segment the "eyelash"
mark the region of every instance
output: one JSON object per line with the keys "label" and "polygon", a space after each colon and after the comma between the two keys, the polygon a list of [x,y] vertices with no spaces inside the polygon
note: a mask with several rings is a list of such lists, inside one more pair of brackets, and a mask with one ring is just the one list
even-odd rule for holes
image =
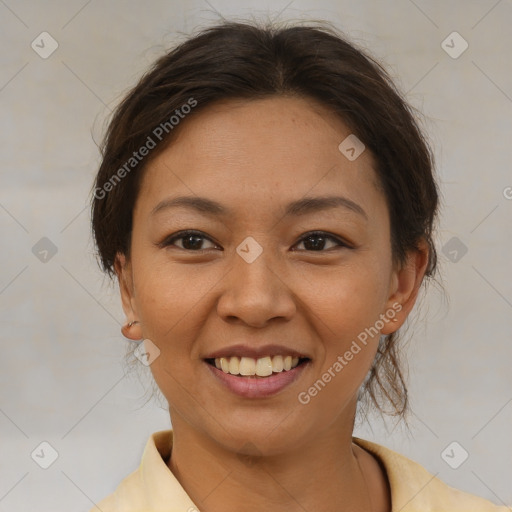
{"label": "eyelash", "polygon": [[[211,239],[200,231],[192,230],[185,230],[176,233],[168,237],[159,244],[157,245],[162,248],[170,246],[176,241],[187,237],[193,235],[203,238],[215,244]],[[338,244],[338,248],[351,248],[351,246],[336,236],[324,231],[312,231],[304,234],[299,241],[299,243],[312,236],[320,236],[335,242]],[[190,252],[198,252],[209,250],[207,249],[200,249],[196,250],[186,249],[175,246],[179,249]],[[310,250],[305,252],[326,252],[335,248],[329,248],[331,249],[315,251]]]}

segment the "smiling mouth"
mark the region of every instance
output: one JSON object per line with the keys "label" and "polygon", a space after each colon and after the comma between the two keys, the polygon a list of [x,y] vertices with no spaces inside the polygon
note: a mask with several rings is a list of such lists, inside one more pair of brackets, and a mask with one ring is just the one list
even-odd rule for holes
{"label": "smiling mouth", "polygon": [[278,355],[272,357],[268,356],[256,359],[249,357],[236,357],[238,356],[205,359],[206,362],[227,374],[242,377],[257,377],[264,378],[279,373],[289,371],[311,360],[308,358],[292,357],[291,355],[284,356]]}

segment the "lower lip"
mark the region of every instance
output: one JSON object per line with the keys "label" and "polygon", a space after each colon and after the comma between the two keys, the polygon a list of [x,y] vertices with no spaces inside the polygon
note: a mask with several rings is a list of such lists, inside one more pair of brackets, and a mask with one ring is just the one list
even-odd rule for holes
{"label": "lower lip", "polygon": [[230,391],[237,395],[248,398],[262,398],[271,396],[278,393],[297,379],[301,375],[305,368],[309,364],[309,360],[290,370],[280,372],[264,378],[253,376],[243,377],[225,373],[214,366],[206,362],[205,363],[216,378],[220,380]]}

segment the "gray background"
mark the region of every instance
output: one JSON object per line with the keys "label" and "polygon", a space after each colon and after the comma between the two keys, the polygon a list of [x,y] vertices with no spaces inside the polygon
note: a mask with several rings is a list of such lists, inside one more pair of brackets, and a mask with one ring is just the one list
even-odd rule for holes
{"label": "gray background", "polygon": [[[0,360],[0,512],[33,511],[87,511],[137,467],[148,435],[170,425],[164,401],[151,398],[151,382],[145,367],[135,366],[132,372],[123,364],[127,343],[119,332],[124,319],[116,287],[109,286],[96,265],[89,230],[88,195],[99,160],[97,146],[110,110],[153,60],[190,31],[225,16],[229,18],[276,17],[282,19],[326,18],[384,61],[411,103],[426,113],[424,125],[435,147],[444,205],[438,239],[442,276],[450,303],[438,289],[431,287],[409,329],[410,389],[414,413],[410,432],[388,421],[387,427],[377,418],[357,427],[355,434],[388,446],[415,460],[449,484],[503,504],[512,505],[512,334],[512,233],[512,171],[512,74],[510,62],[512,7],[511,0],[378,2],[349,0],[235,2],[231,0],[191,1],[57,1],[47,2],[0,0],[0,99],[2,136],[0,178],[0,330],[2,353]],[[453,470],[440,455],[455,440],[470,454],[468,460]],[[455,30],[470,44],[459,58],[450,57],[440,44]],[[60,45],[52,55],[44,60],[30,46],[46,30]],[[58,459],[45,471],[30,457],[33,450],[49,458],[50,448],[37,448],[45,440],[58,452]],[[58,252],[40,253],[47,247],[49,238]],[[461,457],[457,446],[451,459]]]}

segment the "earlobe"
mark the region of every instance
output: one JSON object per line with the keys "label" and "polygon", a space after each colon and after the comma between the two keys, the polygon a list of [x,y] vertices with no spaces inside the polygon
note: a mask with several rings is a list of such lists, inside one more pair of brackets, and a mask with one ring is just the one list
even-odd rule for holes
{"label": "earlobe", "polygon": [[139,341],[143,339],[141,332],[140,326],[140,322],[136,321],[131,321],[121,327],[121,331],[124,337],[133,341]]}
{"label": "earlobe", "polygon": [[[382,334],[390,334],[398,329],[402,325],[413,308],[427,268],[429,256],[429,251],[428,244],[423,240],[418,243],[417,249],[408,252],[406,262],[398,269],[394,273],[391,280],[390,293],[386,306],[388,311],[395,311],[393,322],[387,323],[382,330]],[[400,308],[396,307],[399,303]]]}

